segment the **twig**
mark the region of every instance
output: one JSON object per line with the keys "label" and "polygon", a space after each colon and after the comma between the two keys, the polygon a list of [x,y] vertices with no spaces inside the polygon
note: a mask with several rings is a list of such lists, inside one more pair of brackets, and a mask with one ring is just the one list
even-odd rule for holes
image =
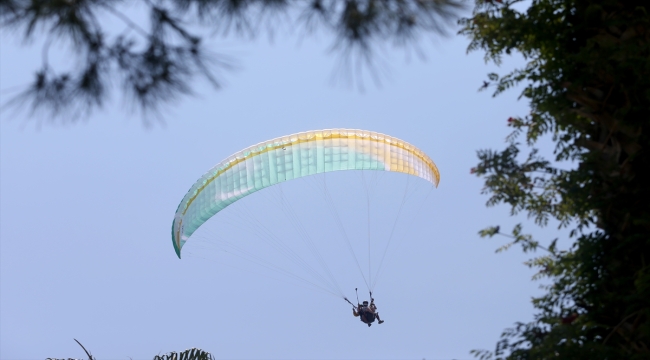
{"label": "twig", "polygon": [[96,360],[93,357],[85,348],[78,340],[73,338],[82,348],[85,351],[89,358],[89,360]]}
{"label": "twig", "polygon": [[633,316],[640,312],[640,310],[629,315],[622,320],[621,321],[620,323],[616,325],[613,329],[603,341],[603,345],[607,342],[612,335],[617,331],[619,327],[623,325],[623,323]]}

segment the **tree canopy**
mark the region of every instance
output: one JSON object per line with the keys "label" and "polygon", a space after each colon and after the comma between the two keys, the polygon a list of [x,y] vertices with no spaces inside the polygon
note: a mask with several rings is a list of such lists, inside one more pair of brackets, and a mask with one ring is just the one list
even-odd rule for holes
{"label": "tree canopy", "polygon": [[[528,116],[506,120],[513,132],[504,151],[483,150],[478,153],[480,164],[471,171],[485,178],[484,192],[491,195],[487,205],[510,204],[513,214],[524,212],[542,227],[552,218],[569,229],[573,244],[569,249],[559,250],[556,240],[543,245],[518,225],[509,236],[522,246],[524,251],[544,250],[545,255],[529,260],[528,265],[540,270],[536,277],[551,279],[544,295],[533,300],[536,312],[534,321],[505,330],[495,351],[475,351],[480,358],[535,359],[547,358],[588,359],[648,358],[650,351],[650,182],[648,140],[650,117],[650,20],[648,3],[638,1],[533,0],[525,10],[517,10],[518,1],[478,1],[473,16],[462,21],[463,33],[471,38],[470,50],[484,50],[487,60],[498,63],[503,55],[520,52],[526,60],[526,66],[503,75],[490,74],[485,86],[493,86],[496,95],[518,84],[525,86],[521,95],[530,102],[531,111]],[[542,135],[551,135],[555,146],[555,159],[546,159],[539,155],[537,144]],[[498,226],[481,231],[482,236],[501,234]]]}
{"label": "tree canopy", "polygon": [[[131,1],[117,0],[37,0],[33,1],[0,0],[0,23],[2,27],[18,31],[26,41],[44,33],[43,63],[30,85],[6,104],[29,109],[32,113],[43,110],[49,118],[68,120],[84,116],[105,104],[114,85],[121,87],[125,101],[144,111],[155,111],[160,105],[192,93],[192,81],[196,78],[207,79],[216,89],[221,86],[219,74],[233,66],[233,60],[205,45],[205,36],[228,36],[251,37],[261,31],[272,30],[284,23],[307,34],[322,29],[334,34],[335,42],[331,47],[348,60],[361,61],[367,67],[372,67],[376,47],[390,43],[399,47],[417,46],[418,40],[426,33],[444,34],[460,5],[456,0],[348,0],[344,1],[334,0],[150,0],[139,2],[148,15],[149,25],[133,20],[129,13],[138,10]],[[54,41],[70,46],[71,63],[79,64],[71,69],[55,69],[47,58]],[[121,31],[115,34],[104,22],[116,19],[123,23]]]}

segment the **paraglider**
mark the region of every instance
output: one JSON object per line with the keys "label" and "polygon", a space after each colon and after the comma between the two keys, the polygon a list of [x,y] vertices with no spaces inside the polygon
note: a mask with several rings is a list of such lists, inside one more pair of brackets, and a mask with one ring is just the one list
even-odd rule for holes
{"label": "paraglider", "polygon": [[[376,318],[378,320],[378,324],[382,324],[384,321],[380,319],[379,314],[377,311],[377,307],[374,302],[374,298],[372,297],[372,293],[369,294],[371,299],[370,304],[366,300],[361,304],[358,303],[358,294],[357,297],[357,306],[353,306],[353,316],[360,318],[361,322],[367,324],[369,328]],[[357,291],[357,289],[354,290]]]}
{"label": "paraglider", "polygon": [[353,315],[356,317],[360,317],[361,322],[367,324],[369,328],[376,318],[381,325],[384,321],[380,319],[379,314],[377,311],[377,307],[374,303],[374,298],[371,298],[370,304],[368,304],[368,301],[363,301],[363,304],[358,304],[356,308],[353,307]]}
{"label": "paraglider", "polygon": [[[350,170],[371,170],[403,173],[415,176],[437,186],[440,178],[439,171],[431,159],[422,151],[413,145],[391,136],[371,131],[347,129],[327,129],[292,134],[262,142],[237,152],[223,160],[198,179],[183,198],[176,211],[172,226],[172,241],[176,254],[180,259],[182,248],[196,230],[212,217],[237,201],[257,191],[294,179],[331,172]],[[381,324],[372,295],[370,303],[357,304],[353,313],[369,326],[376,319]],[[371,290],[371,285],[366,283]]]}

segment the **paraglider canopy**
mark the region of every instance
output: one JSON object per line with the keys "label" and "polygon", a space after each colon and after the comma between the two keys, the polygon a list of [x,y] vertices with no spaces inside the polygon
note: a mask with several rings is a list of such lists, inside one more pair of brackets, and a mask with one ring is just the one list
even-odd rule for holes
{"label": "paraglider canopy", "polygon": [[437,186],[440,178],[439,171],[431,159],[421,150],[406,142],[391,136],[371,131],[348,129],[327,129],[304,132],[288,135],[265,141],[242,150],[228,157],[204,174],[190,189],[177,208],[172,227],[172,238],[175,251],[179,258],[184,244],[195,231],[210,218],[234,202],[261,189],[286,181],[320,173],[344,170],[371,170],[399,172],[416,176],[426,180]]}

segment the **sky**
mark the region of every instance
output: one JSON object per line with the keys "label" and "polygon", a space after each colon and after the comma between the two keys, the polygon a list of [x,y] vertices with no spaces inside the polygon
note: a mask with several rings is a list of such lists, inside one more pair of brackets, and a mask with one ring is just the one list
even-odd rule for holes
{"label": "sky", "polygon": [[[516,322],[532,320],[531,296],[540,295],[539,283],[530,281],[533,272],[522,264],[529,257],[516,249],[495,255],[505,238],[481,239],[477,231],[494,224],[508,230],[521,221],[543,241],[556,237],[555,228],[535,229],[525,217],[510,217],[507,206],[486,208],[481,179],[470,174],[478,149],[505,147],[506,118],[526,115],[527,105],[515,90],[493,99],[489,92],[477,92],[489,71],[506,71],[523,62],[519,59],[507,59],[500,68],[485,63],[481,52],[466,54],[468,39],[457,36],[422,40],[425,61],[390,47],[384,54],[390,72],[378,87],[367,77],[363,88],[336,81],[338,56],[329,51],[332,39],[326,34],[301,38],[295,32],[279,32],[273,37],[215,39],[210,46],[235,58],[238,69],[222,74],[226,85],[218,91],[202,81],[193,82],[196,95],[163,107],[164,120],[144,127],[140,115],[129,110],[117,93],[104,109],[73,125],[39,125],[23,113],[0,112],[0,359],[86,358],[84,351],[72,340],[77,339],[99,359],[143,359],[196,346],[224,359],[465,359],[471,349],[493,349],[502,331]],[[404,139],[429,154],[441,172],[439,188],[422,186],[401,217],[394,239],[398,246],[387,251],[389,261],[378,279],[374,294],[384,324],[367,327],[351,314],[350,306],[338,297],[228,252],[222,241],[234,241],[301,278],[305,274],[266,249],[252,229],[259,220],[291,245],[300,248],[300,237],[272,199],[274,193],[262,191],[242,200],[242,206],[205,225],[205,231],[190,239],[180,260],[175,255],[169,233],[175,210],[187,190],[203,173],[232,153],[264,140],[301,131],[331,128],[368,129]],[[369,259],[377,267],[391,212],[398,208],[406,180],[383,175],[368,208],[357,177],[331,176],[326,181],[364,269]],[[282,184],[283,194],[320,247],[346,296],[354,301],[354,288],[358,286],[361,300],[367,300],[367,289],[348,250],[338,241],[324,203],[307,181]],[[40,63],[40,43],[24,44],[4,29],[0,38],[0,95],[4,103],[12,90],[27,84]],[[373,252],[365,256],[367,208],[372,210]],[[56,49],[52,61],[65,62],[65,52]],[[236,227],[232,221],[240,210],[242,215]]]}

